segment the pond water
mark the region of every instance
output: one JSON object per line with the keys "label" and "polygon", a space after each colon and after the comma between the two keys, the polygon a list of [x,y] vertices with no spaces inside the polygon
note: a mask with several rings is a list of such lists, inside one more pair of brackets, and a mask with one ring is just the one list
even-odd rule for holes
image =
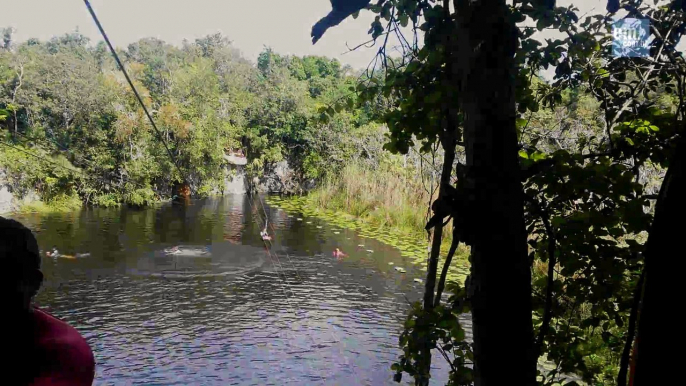
{"label": "pond water", "polygon": [[[86,209],[73,213],[44,215],[36,214],[13,216],[35,231],[43,251],[55,247],[64,255],[90,254],[74,259],[44,257],[43,265],[46,281],[36,300],[39,306],[77,327],[92,346],[97,362],[96,383],[100,385],[394,385],[390,365],[399,357],[398,336],[410,301],[420,300],[424,285],[413,280],[425,276],[394,248],[318,220],[270,207],[241,194],[193,202],[187,206],[168,205],[147,209]],[[434,356],[434,385],[444,384],[446,375],[444,360]],[[260,236],[267,214],[273,247],[268,250]],[[338,259],[331,254],[338,247],[349,256]],[[400,273],[395,267],[403,267],[407,273]]]}

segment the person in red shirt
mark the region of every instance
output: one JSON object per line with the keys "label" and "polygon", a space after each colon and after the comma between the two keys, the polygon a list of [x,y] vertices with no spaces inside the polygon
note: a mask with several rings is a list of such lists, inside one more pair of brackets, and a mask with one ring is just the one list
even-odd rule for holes
{"label": "person in red shirt", "polygon": [[88,344],[75,328],[39,309],[31,304],[43,281],[43,276],[40,270],[41,259],[37,242],[31,231],[18,222],[0,217],[0,305],[2,312],[3,340],[9,344],[5,349],[5,357],[0,362],[6,369],[0,370],[0,383],[11,385],[60,386],[72,386],[93,385],[95,365],[93,354]]}

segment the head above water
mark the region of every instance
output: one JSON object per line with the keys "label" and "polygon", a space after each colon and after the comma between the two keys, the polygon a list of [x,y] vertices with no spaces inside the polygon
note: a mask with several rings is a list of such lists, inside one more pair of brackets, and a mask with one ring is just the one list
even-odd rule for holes
{"label": "head above water", "polygon": [[42,284],[43,276],[40,270],[41,260],[37,240],[30,230],[17,221],[0,217],[0,264],[2,268],[0,283],[0,307],[5,311],[16,312],[30,309],[31,300]]}

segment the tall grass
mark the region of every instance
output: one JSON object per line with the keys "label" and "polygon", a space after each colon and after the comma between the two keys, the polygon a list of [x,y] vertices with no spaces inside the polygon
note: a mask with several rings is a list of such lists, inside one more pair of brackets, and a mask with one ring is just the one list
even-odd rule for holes
{"label": "tall grass", "polygon": [[63,213],[75,211],[82,208],[83,204],[80,198],[74,194],[71,195],[60,193],[45,201],[34,201],[25,203],[20,206],[19,211],[21,213]]}
{"label": "tall grass", "polygon": [[[393,229],[421,240],[426,240],[427,234],[424,229],[427,222],[430,204],[437,195],[437,190],[433,193],[431,183],[427,181],[423,182],[418,172],[391,164],[382,164],[377,168],[358,162],[352,162],[345,166],[340,173],[323,181],[321,185],[309,194],[309,201],[317,207],[344,212],[352,215],[377,227]],[[444,232],[443,244],[446,251],[452,239],[451,232]],[[453,225],[448,224],[450,230]]]}

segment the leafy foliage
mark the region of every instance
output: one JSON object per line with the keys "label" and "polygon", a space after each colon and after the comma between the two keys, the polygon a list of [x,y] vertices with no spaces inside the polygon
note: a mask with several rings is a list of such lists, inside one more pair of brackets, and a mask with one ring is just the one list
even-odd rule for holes
{"label": "leafy foliage", "polygon": [[[305,182],[321,179],[343,167],[349,156],[362,152],[350,145],[345,134],[350,131],[369,132],[377,128],[365,124],[363,110],[341,109],[330,122],[321,122],[319,108],[349,94],[356,77],[350,68],[328,58],[280,56],[268,48],[261,54],[256,66],[244,59],[225,37],[216,33],[176,47],[157,39],[143,39],[118,52],[162,133],[162,139],[156,135],[103,43],[92,45],[85,36],[75,32],[43,42],[34,40],[0,51],[0,125],[4,142],[38,156],[27,155],[23,160],[34,173],[14,167],[9,153],[0,167],[17,178],[30,176],[23,184],[45,196],[44,187],[50,185],[48,154],[58,155],[84,172],[78,176],[62,176],[64,183],[50,189],[65,189],[62,193],[79,196],[84,203],[108,206],[124,203],[142,207],[172,196],[172,187],[178,183],[188,183],[196,196],[221,193],[228,171],[224,155],[241,149],[250,161],[246,171],[250,178],[267,176],[279,161],[286,161],[294,172],[291,184],[281,188],[297,192]],[[170,159],[161,141],[165,141],[175,158]]]}
{"label": "leafy foliage", "polygon": [[[533,276],[534,320],[540,357],[555,364],[554,370],[539,373],[539,381],[544,384],[559,382],[562,374],[578,373],[586,382],[613,385],[626,335],[626,326],[634,291],[643,263],[643,243],[652,218],[652,200],[682,125],[683,97],[682,59],[674,52],[684,27],[680,2],[655,7],[627,0],[621,5],[632,14],[652,20],[655,36],[650,59],[613,58],[610,30],[612,19],[603,15],[591,15],[580,21],[575,7],[550,7],[548,3],[524,1],[509,9],[512,21],[519,24],[518,49],[514,55],[519,67],[516,78],[517,126],[520,143],[520,163],[525,178],[526,216]],[[376,41],[383,39],[374,75],[358,88],[364,104],[384,94],[391,104],[378,119],[390,126],[388,150],[405,153],[419,140],[426,149],[441,139],[445,120],[450,114],[443,106],[456,105],[458,89],[451,89],[450,60],[446,52],[450,39],[459,39],[443,2],[427,0],[387,0],[369,8],[378,15],[369,32]],[[469,302],[468,292],[452,283],[455,298],[434,310],[413,307],[399,344],[406,354],[393,367],[399,380],[405,371],[420,382],[419,365],[425,341],[440,352],[439,334],[446,334],[437,323],[444,313],[459,314],[467,310],[463,305]],[[450,384],[471,384],[468,343],[457,356],[447,358],[452,367]],[[396,34],[404,55],[394,59],[385,55],[387,36]],[[535,31],[557,29],[563,37],[539,42]],[[403,37],[401,28],[412,24],[415,39]],[[541,70],[555,69],[552,81],[539,77]],[[424,43],[419,45],[416,30],[423,31]]]}

